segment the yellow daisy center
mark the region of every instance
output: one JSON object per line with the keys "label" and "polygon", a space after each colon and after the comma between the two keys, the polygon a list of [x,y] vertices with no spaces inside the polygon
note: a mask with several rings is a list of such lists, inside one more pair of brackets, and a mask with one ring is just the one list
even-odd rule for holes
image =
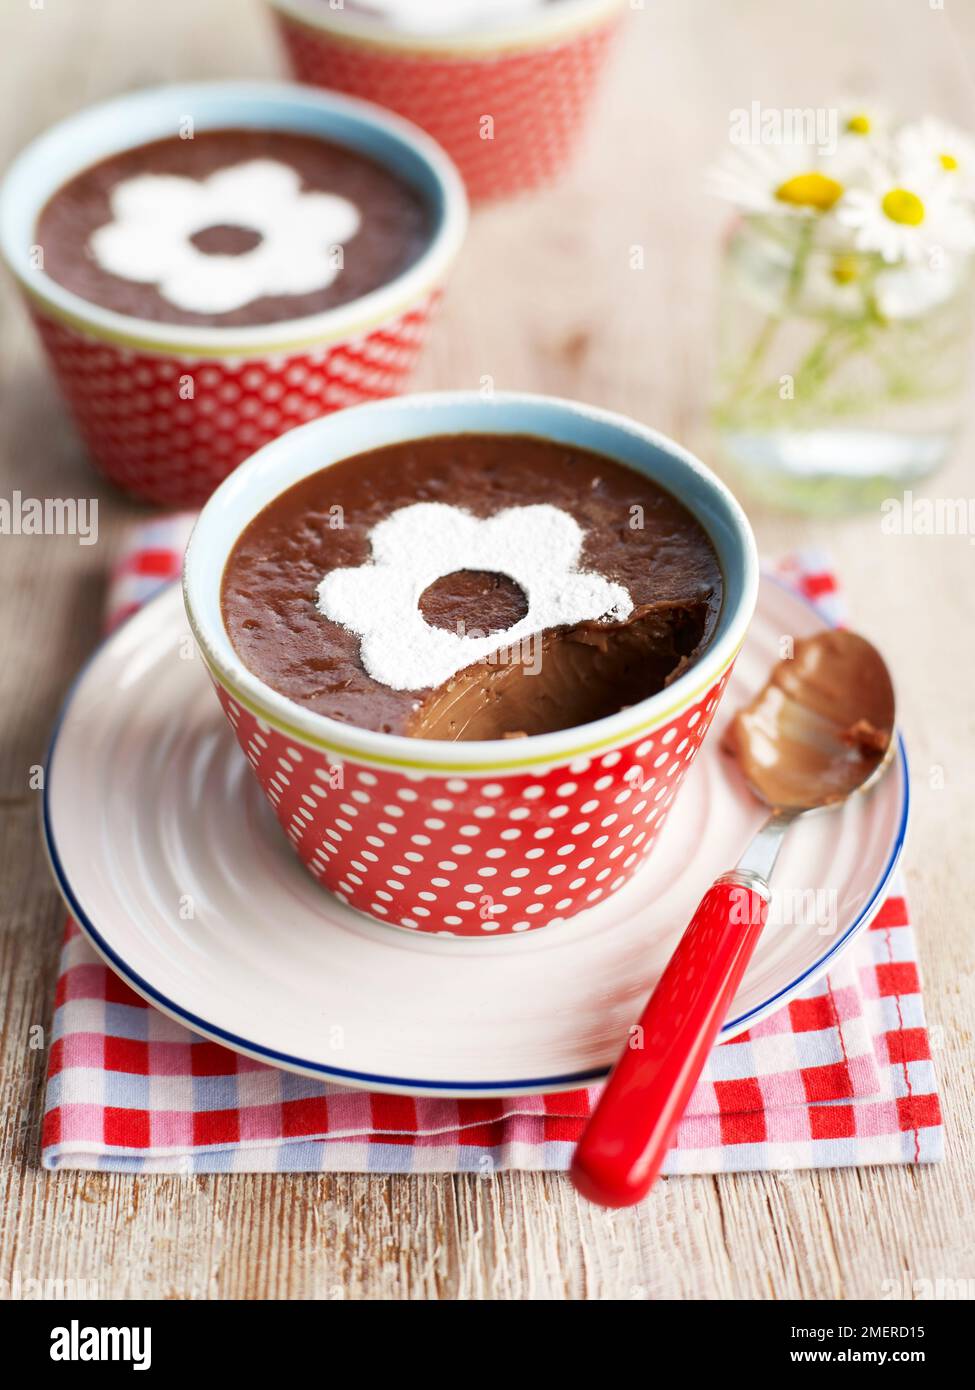
{"label": "yellow daisy center", "polygon": [[939,161],[942,167],[945,171],[952,172],[957,171],[959,167],[959,161],[955,156],[947,152],[942,152],[939,156]]}
{"label": "yellow daisy center", "polygon": [[859,268],[856,255],[839,255],[835,257],[832,268],[832,275],[835,282],[841,285],[849,284],[859,278]]}
{"label": "yellow daisy center", "polygon": [[888,191],[882,199],[882,208],[885,215],[892,221],[902,225],[919,226],[925,219],[925,207],[920,197],[911,191],[903,188],[895,188]]}
{"label": "yellow daisy center", "polygon": [[796,207],[809,207],[821,212],[828,212],[843,194],[843,187],[838,181],[818,171],[811,171],[793,176],[781,184],[775,191],[775,197],[780,201]]}
{"label": "yellow daisy center", "polygon": [[846,129],[848,133],[865,136],[871,133],[872,127],[870,118],[866,114],[860,113],[851,116],[848,120],[846,125]]}

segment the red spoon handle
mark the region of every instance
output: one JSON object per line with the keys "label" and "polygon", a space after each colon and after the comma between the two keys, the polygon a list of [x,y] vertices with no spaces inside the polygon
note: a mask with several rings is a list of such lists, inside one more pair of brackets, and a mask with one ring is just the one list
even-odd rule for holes
{"label": "red spoon handle", "polygon": [[767,885],[753,876],[734,872],[720,877],[706,893],[629,1038],[575,1152],[570,1173],[575,1186],[587,1198],[602,1205],[619,1208],[643,1199],[656,1177],[766,921],[769,897]]}

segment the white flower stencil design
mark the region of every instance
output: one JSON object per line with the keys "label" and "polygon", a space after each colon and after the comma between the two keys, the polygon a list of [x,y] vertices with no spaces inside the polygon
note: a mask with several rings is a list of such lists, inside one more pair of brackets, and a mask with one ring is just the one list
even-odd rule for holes
{"label": "white flower stencil design", "polygon": [[[577,569],[585,532],[568,512],[548,504],[511,507],[483,520],[460,508],[442,503],[416,503],[399,509],[376,525],[371,533],[372,562],[329,572],[318,587],[319,611],[361,637],[360,658],[367,673],[379,683],[402,691],[441,685],[464,667],[548,628],[594,620],[623,621],[634,608],[627,589],[601,575]],[[526,615],[508,630],[484,636],[463,634],[427,625],[418,606],[423,592],[437,579],[461,570],[487,571],[506,575],[522,588],[529,606]]]}
{"label": "white flower stencil design", "polygon": [[[88,247],[102,270],[129,280],[153,284],[169,303],[188,312],[219,314],[238,309],[262,297],[312,293],[329,287],[342,267],[335,248],[354,238],[361,221],[358,209],[347,199],[324,192],[302,192],[300,175],[291,167],[274,160],[257,159],[222,169],[202,180],[172,175],[144,174],[119,182],[109,196],[114,220],[95,230]],[[191,238],[208,229],[225,225],[258,233],[260,240],[253,248],[238,255],[209,254],[196,246]]]}

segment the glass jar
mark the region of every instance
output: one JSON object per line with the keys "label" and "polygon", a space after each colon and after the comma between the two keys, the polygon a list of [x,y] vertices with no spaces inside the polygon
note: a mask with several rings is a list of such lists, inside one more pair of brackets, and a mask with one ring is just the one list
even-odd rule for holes
{"label": "glass jar", "polygon": [[850,251],[814,218],[747,218],[734,225],[725,249],[719,300],[718,376],[713,418],[724,460],[746,491],[772,505],[825,515],[867,507],[935,471],[947,456],[960,424],[967,381],[973,282],[971,257],[916,267],[885,264],[879,257]]}

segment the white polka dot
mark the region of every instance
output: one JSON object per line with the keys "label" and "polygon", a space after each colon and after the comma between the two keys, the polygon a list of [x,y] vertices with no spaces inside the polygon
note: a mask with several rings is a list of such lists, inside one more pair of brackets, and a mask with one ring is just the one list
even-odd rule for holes
{"label": "white polka dot", "polygon": [[520,820],[525,819],[530,816],[531,812],[529,808],[523,807],[516,807],[509,812],[509,819],[514,820]]}
{"label": "white polka dot", "polygon": [[446,789],[453,793],[462,793],[467,790],[467,784],[463,779],[451,778],[446,783]]}
{"label": "white polka dot", "polygon": [[594,790],[598,791],[602,791],[613,785],[613,780],[612,776],[607,775],[596,780],[593,786]]}
{"label": "white polka dot", "polygon": [[457,865],[455,861],[445,860],[438,863],[437,867],[448,872],[457,870]]}
{"label": "white polka dot", "polygon": [[580,808],[583,815],[587,815],[598,809],[600,804],[598,800],[593,799],[584,803]]}
{"label": "white polka dot", "polygon": [[500,838],[507,841],[511,841],[520,838],[522,832],[516,828],[508,828],[501,832]]}
{"label": "white polka dot", "polygon": [[575,794],[578,789],[578,784],[572,781],[561,784],[556,790],[556,795],[565,800]]}
{"label": "white polka dot", "polygon": [[413,802],[417,800],[418,795],[414,790],[407,788],[402,788],[397,790],[396,795],[402,800],[408,802]]}
{"label": "white polka dot", "polygon": [[614,766],[620,762],[622,756],[621,752],[617,750],[613,750],[601,758],[600,765],[605,768],[609,768]]}
{"label": "white polka dot", "polygon": [[529,800],[536,800],[544,795],[545,788],[538,784],[533,784],[522,791],[522,798]]}
{"label": "white polka dot", "polygon": [[433,800],[432,805],[433,809],[439,812],[447,812],[453,809],[454,803],[450,800],[446,798],[438,798]]}
{"label": "white polka dot", "polygon": [[357,780],[365,786],[374,786],[378,783],[376,776],[370,772],[364,771],[357,772]]}
{"label": "white polka dot", "polygon": [[423,823],[426,828],[434,831],[438,831],[445,828],[445,822],[436,818],[425,819]]}
{"label": "white polka dot", "polygon": [[489,783],[480,788],[482,796],[488,798],[495,798],[500,797],[503,793],[504,789],[502,785],[497,783]]}
{"label": "white polka dot", "polygon": [[663,734],[661,740],[663,744],[668,744],[674,740],[677,734],[677,728],[673,725]]}
{"label": "white polka dot", "polygon": [[472,825],[465,825],[460,828],[459,833],[468,838],[472,838],[478,836],[481,832],[479,827]]}

